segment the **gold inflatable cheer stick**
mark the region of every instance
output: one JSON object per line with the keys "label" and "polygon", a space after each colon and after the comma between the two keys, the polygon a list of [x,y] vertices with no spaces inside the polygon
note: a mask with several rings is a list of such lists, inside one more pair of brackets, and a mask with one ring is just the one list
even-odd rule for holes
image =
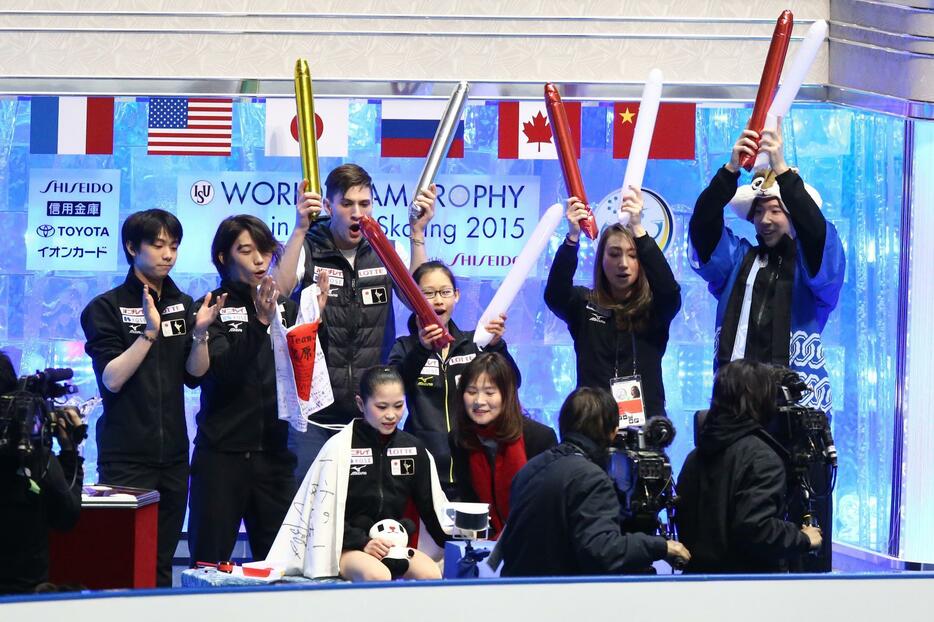
{"label": "gold inflatable cheer stick", "polygon": [[311,78],[307,61],[301,58],[296,61],[295,70],[295,90],[298,126],[298,139],[302,164],[303,177],[308,183],[305,191],[321,194],[321,189],[317,149],[316,126]]}

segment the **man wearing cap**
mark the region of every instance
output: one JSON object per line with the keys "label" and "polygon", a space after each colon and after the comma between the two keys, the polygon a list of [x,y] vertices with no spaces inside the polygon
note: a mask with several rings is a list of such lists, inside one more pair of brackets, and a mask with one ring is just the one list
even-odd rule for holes
{"label": "man wearing cap", "polygon": [[[758,150],[768,155],[771,168],[756,172],[750,185],[737,188],[740,160],[746,153],[755,156],[758,133],[746,129],[735,143],[729,162],[721,168],[698,198],[689,225],[691,262],[694,270],[707,282],[709,291],[717,298],[714,369],[741,358],[790,368],[797,372],[812,390],[801,405],[830,412],[831,394],[820,335],[839,297],[845,274],[844,249],[834,226],[821,214],[821,196],[784,162],[780,119],[778,130],[763,130]],[[727,205],[755,225],[757,245],[735,235],[724,223],[723,210]],[[829,570],[830,512],[825,513],[825,569]]]}

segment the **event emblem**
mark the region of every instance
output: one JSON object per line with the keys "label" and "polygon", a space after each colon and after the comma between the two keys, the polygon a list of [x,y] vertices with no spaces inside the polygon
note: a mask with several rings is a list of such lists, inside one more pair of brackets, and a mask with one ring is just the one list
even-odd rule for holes
{"label": "event emblem", "polygon": [[[673,238],[673,225],[674,221],[672,211],[663,197],[654,191],[644,187],[642,191],[644,203],[642,223],[648,233],[652,236],[664,254]],[[618,222],[618,211],[620,203],[620,189],[616,189],[601,200],[594,209],[598,227],[602,230],[604,227]]]}

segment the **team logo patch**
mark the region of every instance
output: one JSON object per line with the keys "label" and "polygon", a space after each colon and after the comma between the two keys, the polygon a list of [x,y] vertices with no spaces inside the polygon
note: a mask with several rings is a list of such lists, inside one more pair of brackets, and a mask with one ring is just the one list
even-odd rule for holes
{"label": "team logo patch", "polygon": [[373,287],[364,289],[361,292],[363,304],[368,306],[373,305],[380,305],[388,303],[388,295],[385,287]]}
{"label": "team logo patch", "polygon": [[315,274],[315,280],[318,281],[318,276],[323,272],[328,274],[330,286],[342,287],[345,284],[343,271],[339,269],[328,268],[317,266],[314,267]]}
{"label": "team logo patch", "polygon": [[123,323],[132,325],[139,324],[145,324],[146,320],[143,314],[143,308],[130,308],[120,307]]}
{"label": "team logo patch", "polygon": [[165,308],[162,312],[162,314],[167,314],[179,312],[184,310],[184,305],[180,303],[179,304],[171,305]]}
{"label": "team logo patch", "polygon": [[358,271],[358,278],[360,279],[387,275],[387,271],[385,267],[378,267],[380,268],[365,269]]}
{"label": "team logo patch", "polygon": [[413,456],[417,455],[417,448],[413,447],[398,447],[394,448],[389,448],[387,451],[387,456],[393,457],[394,456]]}
{"label": "team logo patch", "polygon": [[373,453],[371,448],[351,448],[351,457],[364,456],[368,456],[372,457]]}
{"label": "team logo patch", "polygon": [[373,464],[373,460],[372,456],[351,456],[350,461],[350,465],[366,465]]}
{"label": "team logo patch", "polygon": [[417,387],[434,387],[434,376],[430,375],[425,376],[417,376]]}
{"label": "team logo patch", "polygon": [[162,321],[162,333],[164,337],[170,337],[184,335],[187,333],[187,326],[184,318]]}
{"label": "team logo patch", "polygon": [[391,473],[395,476],[411,476],[415,474],[415,462],[414,458],[400,458],[391,460]]}
{"label": "team logo patch", "polygon": [[472,361],[476,357],[476,353],[472,353],[467,355],[456,356],[449,359],[448,364],[451,365],[457,365],[466,364]]}
{"label": "team logo patch", "polygon": [[360,465],[351,465],[350,476],[364,476],[367,474],[365,469],[367,468],[365,464]]}
{"label": "team logo patch", "polygon": [[222,322],[248,322],[247,307],[225,307],[220,310],[219,315]]}
{"label": "team logo patch", "polygon": [[241,327],[244,322],[227,322],[228,330],[229,333],[242,333],[243,329]]}

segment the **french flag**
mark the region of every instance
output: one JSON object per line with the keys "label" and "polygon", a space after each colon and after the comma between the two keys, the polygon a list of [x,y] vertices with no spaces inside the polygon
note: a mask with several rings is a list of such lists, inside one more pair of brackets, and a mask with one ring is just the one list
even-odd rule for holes
{"label": "french flag", "polygon": [[[381,135],[381,157],[407,157],[422,158],[428,155],[434,136],[448,101],[382,100]],[[446,158],[464,158],[464,120],[459,120],[454,138]]]}
{"label": "french flag", "polygon": [[30,154],[113,154],[114,97],[32,97],[31,102],[30,139]]}

